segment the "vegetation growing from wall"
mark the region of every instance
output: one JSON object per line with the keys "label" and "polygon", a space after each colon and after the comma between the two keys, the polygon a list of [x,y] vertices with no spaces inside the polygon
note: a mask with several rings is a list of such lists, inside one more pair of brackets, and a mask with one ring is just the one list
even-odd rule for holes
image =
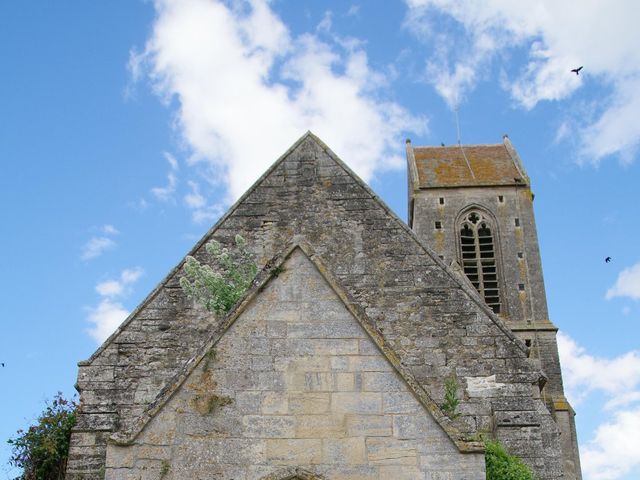
{"label": "vegetation growing from wall", "polygon": [[246,247],[246,241],[239,235],[235,235],[235,248],[231,250],[224,248],[214,239],[205,245],[205,250],[212,257],[213,266],[202,264],[192,256],[187,256],[184,266],[184,274],[180,279],[180,285],[189,297],[194,299],[209,311],[217,313],[224,313],[229,311],[241,297],[251,284],[257,273],[257,267],[251,254]]}
{"label": "vegetation growing from wall", "polygon": [[457,418],[460,414],[456,411],[459,405],[459,400],[457,396],[458,389],[458,385],[457,381],[455,377],[449,377],[445,382],[445,392],[444,401],[441,407],[442,411],[450,418],[453,419]]}
{"label": "vegetation growing from wall", "polygon": [[77,405],[74,401],[66,400],[59,392],[50,404],[48,403],[43,413],[38,417],[37,422],[26,430],[19,430],[16,437],[7,441],[12,447],[12,453],[9,465],[20,468],[24,471],[16,480],[63,480],[69,451],[71,431],[76,422],[76,413]]}
{"label": "vegetation growing from wall", "polygon": [[509,454],[499,442],[485,441],[485,450],[486,480],[536,480],[529,467],[522,462],[519,458]]}

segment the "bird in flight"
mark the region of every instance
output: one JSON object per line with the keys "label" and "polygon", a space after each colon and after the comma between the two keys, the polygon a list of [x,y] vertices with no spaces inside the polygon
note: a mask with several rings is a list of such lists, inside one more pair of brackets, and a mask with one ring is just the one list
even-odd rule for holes
{"label": "bird in flight", "polygon": [[583,66],[581,66],[577,68],[571,70],[571,72],[576,73],[574,74],[579,75],[579,73],[583,68]]}
{"label": "bird in flight", "polygon": [[608,255],[605,259],[605,262],[608,263],[613,259],[609,256]]}

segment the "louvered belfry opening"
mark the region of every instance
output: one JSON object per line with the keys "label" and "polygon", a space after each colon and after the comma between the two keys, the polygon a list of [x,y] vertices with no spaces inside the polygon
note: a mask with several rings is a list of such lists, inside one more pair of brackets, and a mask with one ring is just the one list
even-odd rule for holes
{"label": "louvered belfry opening", "polygon": [[495,245],[490,224],[486,218],[479,212],[474,211],[467,214],[462,220],[460,232],[461,255],[463,271],[483,298],[486,304],[498,315],[501,311],[501,304],[498,283],[498,276]]}

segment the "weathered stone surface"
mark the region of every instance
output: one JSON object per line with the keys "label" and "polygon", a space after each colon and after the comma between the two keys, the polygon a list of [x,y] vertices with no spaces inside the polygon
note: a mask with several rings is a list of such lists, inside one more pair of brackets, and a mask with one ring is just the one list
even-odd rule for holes
{"label": "weathered stone surface", "polygon": [[[581,479],[573,414],[556,413],[571,411],[564,395],[556,338],[556,328],[549,318],[533,206],[533,197],[530,181],[518,156],[506,135],[502,145],[462,146],[472,158],[468,167],[458,149],[431,147],[427,148],[407,146],[407,155],[409,163],[409,223],[418,236],[437,253],[446,264],[453,262],[461,263],[460,222],[465,213],[471,210],[485,214],[493,231],[498,282],[502,306],[500,316],[520,339],[530,345],[530,354],[540,365],[547,379],[544,395],[549,408],[562,432],[562,451],[566,479]],[[486,374],[494,375],[498,383],[510,384],[518,373],[524,382],[528,371],[517,367],[510,360],[506,373],[495,371]],[[507,360],[519,357],[512,344],[498,342],[493,356]],[[467,335],[486,336],[483,330],[475,326],[467,329]],[[479,391],[482,395],[497,396],[487,386]],[[453,151],[457,159],[446,161]],[[556,410],[555,404],[563,404],[566,408]],[[471,175],[470,168],[477,168],[476,176]],[[463,344],[473,345],[468,338]]]}
{"label": "weathered stone surface", "polygon": [[[286,466],[321,472],[328,478],[340,478],[346,468],[365,467],[366,478],[382,480],[395,472],[402,478],[410,473],[427,479],[431,474],[447,472],[456,478],[484,479],[483,465],[475,460],[483,454],[462,454],[415,396],[409,387],[301,250],[296,248],[284,265],[285,271],[269,283],[212,348],[216,355],[205,356],[180,387],[128,446],[108,445],[106,479],[120,478],[123,473],[144,475],[150,467],[157,472],[167,465],[166,479],[205,478],[214,464],[220,478],[246,478],[259,466],[264,473]],[[225,361],[239,345],[263,344],[262,340],[268,342],[258,355],[270,359],[265,364],[282,376],[284,383],[263,381],[260,377],[266,370],[247,370],[242,382],[234,381],[235,370]],[[309,355],[306,350],[284,349],[276,339],[267,336],[264,325],[274,321],[286,323],[293,343],[314,340],[313,354]],[[407,413],[400,415],[384,413],[382,397],[391,394]],[[201,399],[223,397],[230,399],[223,407],[203,411],[198,407]],[[325,324],[324,310],[336,329],[326,338],[316,338],[319,324]],[[294,318],[278,308],[284,303],[294,305],[300,314]],[[352,378],[359,373],[375,374],[357,387]],[[334,348],[338,344],[350,345],[353,339],[357,348]],[[430,463],[421,462],[421,455],[430,457]],[[340,365],[341,371],[334,372],[331,365]],[[255,357],[250,350],[243,355]],[[362,366],[374,371],[361,371]]]}
{"label": "weathered stone surface", "polygon": [[[243,335],[231,335],[228,349],[216,352],[214,364],[219,365],[214,383],[200,381],[200,388],[235,400],[219,411],[262,416],[305,415],[323,417],[331,439],[349,438],[359,430],[350,430],[349,417],[426,414],[423,406],[393,395],[399,392],[374,390],[395,386],[381,366],[380,350],[365,333],[339,322],[343,302],[371,325],[370,335],[379,335],[408,378],[437,403],[443,402],[445,378],[457,376],[462,400],[459,419],[444,422],[470,439],[497,427],[497,436],[515,445],[522,440],[529,461],[542,479],[560,479],[561,471],[557,427],[541,400],[531,391],[541,372],[506,326],[489,313],[472,288],[449,269],[312,135],[305,135],[190,252],[203,263],[209,261],[203,246],[211,237],[229,246],[237,233],[247,238],[261,268],[297,240],[307,243],[313,251],[312,255],[343,289],[342,298],[306,279],[286,285],[276,279],[259,295],[261,307],[244,311],[237,328],[247,328]],[[148,401],[161,393],[215,334],[222,320],[187,300],[178,286],[180,264],[81,369],[97,367],[107,369],[95,383],[87,373],[79,383],[83,403],[76,434],[96,435],[89,454],[72,445],[67,476],[73,479],[99,479],[105,464],[106,436],[95,431],[96,426],[112,432],[130,432],[148,407]],[[241,474],[248,478],[263,478],[270,451],[286,464],[286,438],[238,438],[239,424],[230,413],[228,422],[208,424],[201,433],[178,415],[174,433],[152,429],[156,416],[143,432],[155,438],[150,445],[182,445],[171,454],[178,459],[172,469],[207,468],[211,477],[226,478],[243,465],[258,465]],[[483,464],[480,454],[462,454],[454,447],[450,456],[417,451],[415,463],[399,465],[397,476],[414,474],[413,468],[433,468],[425,478],[482,478]],[[538,417],[541,428],[518,435],[517,429],[496,426],[494,411],[528,412]],[[332,466],[336,478],[376,478],[393,465],[383,464],[384,450],[376,450],[382,464]],[[476,396],[465,390],[470,378],[492,377],[509,388]],[[316,450],[292,449],[290,458],[306,455],[309,465],[322,465],[323,441]],[[127,478],[127,469],[111,468],[113,478]],[[184,406],[184,412],[202,410],[197,401]],[[460,456],[469,463],[447,474],[450,465],[461,465]],[[289,370],[309,366],[303,376]],[[372,378],[385,379],[384,386],[376,387]],[[443,442],[431,440],[424,445],[452,442],[445,436]],[[400,444],[416,440],[391,437]],[[299,439],[317,443],[318,438],[308,436]],[[94,413],[104,415],[97,421],[89,420]],[[143,475],[162,467],[157,462]],[[423,467],[423,458],[429,458],[431,467]],[[306,359],[325,359],[305,365]],[[444,433],[435,422],[433,431]],[[295,433],[305,430],[295,423]],[[299,298],[315,299],[300,304]],[[434,416],[443,418],[436,406]],[[304,392],[318,396],[302,398]],[[286,392],[286,402],[277,399]],[[187,435],[190,442],[177,441]]]}

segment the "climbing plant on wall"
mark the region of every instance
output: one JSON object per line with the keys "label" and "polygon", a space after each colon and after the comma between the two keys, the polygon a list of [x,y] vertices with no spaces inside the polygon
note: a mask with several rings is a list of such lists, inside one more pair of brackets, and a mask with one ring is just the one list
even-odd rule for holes
{"label": "climbing plant on wall", "polygon": [[485,441],[485,452],[486,480],[536,480],[529,467],[522,462],[518,457],[509,454],[502,445],[502,444],[496,441]]}

